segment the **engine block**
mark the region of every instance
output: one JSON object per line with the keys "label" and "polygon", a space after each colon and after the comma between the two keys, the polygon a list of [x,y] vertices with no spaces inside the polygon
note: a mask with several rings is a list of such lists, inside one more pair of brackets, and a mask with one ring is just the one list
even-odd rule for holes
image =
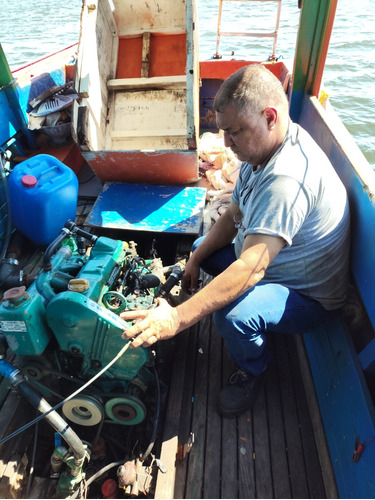
{"label": "engine block", "polygon": [[[38,387],[48,396],[48,377],[52,374],[64,380],[70,377],[83,383],[94,376],[115,358],[124,345],[121,334],[129,325],[118,314],[125,310],[153,307],[156,295],[162,286],[163,278],[160,259],[145,260],[137,255],[134,244],[103,237],[95,238],[95,243],[83,255],[78,251],[77,236],[70,232],[50,260],[50,265],[46,264],[30,288],[18,287],[6,291],[0,308],[1,328],[7,340],[9,348],[23,360],[23,372],[30,380],[38,383]],[[72,420],[83,425],[92,425],[98,422],[103,404],[109,418],[125,425],[133,425],[144,418],[145,409],[140,398],[152,381],[152,376],[149,370],[149,349],[140,347],[135,349],[129,349],[107,369],[95,383],[95,391],[87,392],[63,408],[64,413]],[[86,418],[89,412],[92,418]]]}

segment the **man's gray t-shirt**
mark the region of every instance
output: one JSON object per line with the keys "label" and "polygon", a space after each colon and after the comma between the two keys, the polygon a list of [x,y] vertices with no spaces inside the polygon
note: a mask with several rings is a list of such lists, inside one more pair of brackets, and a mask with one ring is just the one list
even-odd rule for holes
{"label": "man's gray t-shirt", "polygon": [[243,217],[235,241],[235,250],[238,258],[241,253],[244,237],[249,234],[261,234],[282,237],[287,243],[267,269],[262,283],[280,283],[318,301],[327,309],[336,309],[343,305],[347,293],[349,269],[349,208],[345,189],[329,160],[307,132],[298,125],[291,122],[288,133],[282,144],[265,166],[253,171],[251,164],[243,163],[232,197],[233,202],[237,204]]}

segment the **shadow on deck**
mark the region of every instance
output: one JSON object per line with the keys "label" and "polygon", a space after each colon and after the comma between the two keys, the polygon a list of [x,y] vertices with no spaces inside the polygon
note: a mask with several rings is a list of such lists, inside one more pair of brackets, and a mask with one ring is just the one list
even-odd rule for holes
{"label": "shadow on deck", "polygon": [[221,339],[214,328],[211,318],[207,318],[199,324],[178,336],[161,453],[161,460],[168,472],[158,474],[154,498],[337,498],[337,492],[327,451],[319,413],[316,409],[314,389],[309,382],[309,371],[305,361],[301,362],[302,343],[299,336],[289,335],[276,335],[269,338],[273,353],[273,359],[264,388],[260,394],[253,409],[238,418],[229,419],[221,417],[215,409],[216,397],[233,369]]}

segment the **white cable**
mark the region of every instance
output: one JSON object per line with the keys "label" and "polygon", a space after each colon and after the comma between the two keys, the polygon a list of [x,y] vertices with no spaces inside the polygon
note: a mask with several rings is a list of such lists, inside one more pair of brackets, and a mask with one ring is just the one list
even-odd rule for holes
{"label": "white cable", "polygon": [[122,348],[114,358],[93,377],[81,387],[69,396],[46,412],[43,413],[27,424],[18,429],[1,440],[0,441],[0,445],[4,443],[30,427],[44,418],[49,414],[54,411],[60,408],[64,404],[76,396],[90,385],[96,380],[116,362],[126,351],[129,347],[132,341],[128,341]]}

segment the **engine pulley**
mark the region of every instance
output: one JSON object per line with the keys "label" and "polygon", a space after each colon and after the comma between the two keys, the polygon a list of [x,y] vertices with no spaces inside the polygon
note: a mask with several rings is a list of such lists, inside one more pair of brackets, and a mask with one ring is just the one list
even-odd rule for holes
{"label": "engine pulley", "polygon": [[66,418],[75,423],[84,426],[94,426],[101,422],[104,416],[104,410],[100,401],[93,396],[87,395],[81,395],[68,401],[62,406],[62,410]]}
{"label": "engine pulley", "polygon": [[105,409],[106,414],[111,420],[124,425],[136,425],[143,421],[146,415],[146,408],[142,401],[136,397],[128,394],[126,397],[121,397],[113,398],[106,402]]}

